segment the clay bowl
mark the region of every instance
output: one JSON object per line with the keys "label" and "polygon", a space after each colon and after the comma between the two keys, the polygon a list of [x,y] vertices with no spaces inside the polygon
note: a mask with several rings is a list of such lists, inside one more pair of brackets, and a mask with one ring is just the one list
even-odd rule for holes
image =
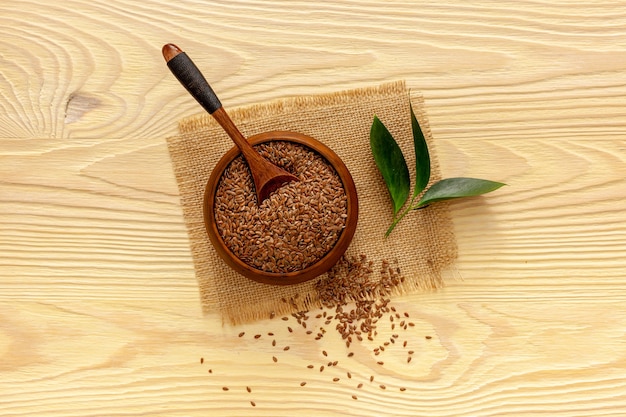
{"label": "clay bowl", "polygon": [[225,170],[234,159],[240,155],[240,151],[236,146],[229,150],[218,162],[213,170],[205,188],[204,201],[204,220],[209,239],[219,255],[229,266],[242,275],[250,279],[261,283],[277,285],[288,285],[300,283],[314,278],[326,272],[333,267],[346,251],[352,239],[356,229],[358,218],[358,204],[356,188],[351,175],[343,162],[330,148],[318,141],[308,136],[296,132],[273,131],[255,135],[248,138],[249,143],[254,146],[263,143],[274,141],[282,141],[293,142],[305,146],[321,155],[335,170],[341,180],[347,199],[347,215],[345,226],[333,247],[324,255],[314,263],[300,270],[285,272],[269,272],[252,267],[237,257],[227,246],[218,229],[215,216],[215,197],[219,182]]}

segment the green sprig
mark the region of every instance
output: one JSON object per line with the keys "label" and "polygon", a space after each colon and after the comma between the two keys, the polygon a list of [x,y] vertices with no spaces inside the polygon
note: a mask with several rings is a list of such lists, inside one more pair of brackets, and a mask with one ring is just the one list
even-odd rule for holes
{"label": "green sprig", "polygon": [[427,190],[426,188],[430,180],[430,158],[426,141],[418,121],[410,105],[412,133],[416,158],[415,169],[415,183],[410,202],[406,205],[410,192],[410,173],[404,156],[399,146],[389,131],[379,118],[375,115],[370,132],[370,145],[375,162],[382,175],[392,200],[393,208],[393,220],[386,232],[385,237],[389,235],[400,221],[409,213],[414,210],[424,208],[434,202],[459,198],[476,196],[490,192],[502,187],[504,183],[475,178],[460,177],[444,179],[433,184]]}

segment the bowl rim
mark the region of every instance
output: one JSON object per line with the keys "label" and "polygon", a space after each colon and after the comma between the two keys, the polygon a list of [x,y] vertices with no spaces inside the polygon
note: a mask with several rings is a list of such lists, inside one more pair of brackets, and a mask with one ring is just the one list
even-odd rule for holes
{"label": "bowl rim", "polygon": [[247,264],[240,259],[227,247],[218,230],[214,214],[214,198],[220,178],[226,168],[240,153],[239,149],[235,146],[225,153],[213,169],[205,187],[203,207],[204,224],[210,241],[220,257],[234,270],[244,276],[254,281],[266,284],[281,285],[292,285],[310,280],[326,272],[336,264],[348,248],[354,235],[358,221],[358,198],[355,184],[351,174],[344,163],[334,151],[321,142],[309,136],[297,132],[281,131],[270,131],[250,136],[248,140],[252,146],[273,141],[289,141],[303,145],[320,154],[334,168],[341,180],[346,193],[347,201],[347,215],[345,227],[334,246],[321,258],[313,264],[299,271],[283,272],[268,272],[257,269]]}

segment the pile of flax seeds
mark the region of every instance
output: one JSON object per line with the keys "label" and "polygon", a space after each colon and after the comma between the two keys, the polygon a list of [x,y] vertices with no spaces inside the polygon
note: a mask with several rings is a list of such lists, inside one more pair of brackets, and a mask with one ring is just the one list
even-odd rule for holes
{"label": "pile of flax seeds", "polygon": [[[367,340],[376,359],[381,358],[385,350],[393,346],[401,350],[406,357],[407,364],[411,362],[414,352],[401,334],[415,326],[408,312],[400,312],[392,305],[390,296],[397,287],[405,281],[400,269],[383,260],[377,274],[372,263],[364,254],[356,258],[342,258],[332,270],[315,284],[315,291],[322,308],[318,314],[313,315],[308,311],[299,311],[281,318],[290,334],[296,331],[304,332],[316,341],[323,339],[329,328],[333,328],[345,342],[345,355],[349,358],[354,356],[353,345]],[[323,357],[322,363],[308,364],[307,369],[318,369],[320,373],[339,365],[339,360],[332,360],[335,356],[324,350],[320,350]],[[262,334],[252,335],[253,340],[272,338],[272,347],[279,351],[290,351],[290,345],[278,346],[275,332],[268,332],[266,336]],[[392,331],[391,337],[380,340],[378,329],[383,325]],[[290,304],[296,308],[297,295],[290,299],[282,299],[282,302]],[[354,380],[351,371],[345,371],[345,379]],[[371,375],[365,383],[375,384],[375,376]],[[279,357],[277,352],[272,358],[272,363],[279,363]],[[356,390],[363,388],[364,383],[355,381]],[[376,366],[384,366],[384,360],[376,360]],[[339,382],[342,378],[334,375],[332,382]],[[238,334],[239,338],[245,338],[247,334],[243,331]],[[386,384],[377,384],[379,389],[386,390]],[[246,385],[245,389],[251,396],[252,388]],[[307,381],[301,381],[299,386],[306,387]],[[250,405],[256,407],[256,401],[250,399]],[[230,391],[229,386],[223,386],[222,391]],[[407,388],[399,386],[397,390],[404,392]],[[270,319],[276,319],[276,314],[270,313]],[[354,393],[351,398],[358,401],[358,396]],[[200,358],[200,363],[204,364],[204,359]],[[213,375],[212,368],[207,371]],[[306,323],[315,323],[314,327]],[[433,339],[427,335],[425,339]]]}

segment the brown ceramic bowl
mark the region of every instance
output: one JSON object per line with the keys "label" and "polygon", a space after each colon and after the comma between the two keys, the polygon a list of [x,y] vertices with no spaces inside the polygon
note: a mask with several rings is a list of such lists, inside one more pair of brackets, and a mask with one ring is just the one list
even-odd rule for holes
{"label": "brown ceramic bowl", "polygon": [[352,239],[356,229],[358,218],[358,204],[356,188],[352,177],[344,163],[332,150],[320,142],[308,136],[299,133],[280,131],[272,131],[251,136],[247,139],[253,146],[270,141],[283,141],[294,142],[305,146],[321,155],[334,168],[342,182],[347,198],[347,216],[345,226],[333,248],[316,262],[301,270],[290,272],[268,272],[252,267],[240,259],[228,248],[219,232],[215,219],[214,210],[215,196],[220,178],[227,167],[241,153],[237,147],[230,149],[219,161],[214,168],[206,186],[204,198],[204,217],[206,229],[211,242],[219,255],[229,266],[242,275],[257,282],[279,285],[287,285],[299,283],[315,278],[332,268],[346,251]]}

